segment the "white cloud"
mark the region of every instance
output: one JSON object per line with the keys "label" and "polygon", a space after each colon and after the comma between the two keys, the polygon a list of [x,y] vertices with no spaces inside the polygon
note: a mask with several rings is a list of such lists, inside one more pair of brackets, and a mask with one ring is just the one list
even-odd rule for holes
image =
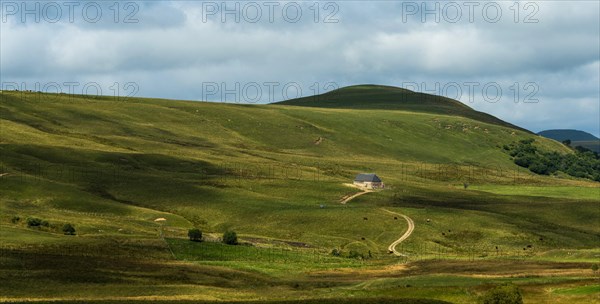
{"label": "white cloud", "polygon": [[[528,128],[571,126],[598,134],[600,12],[599,3],[583,1],[566,3],[556,1],[534,2],[539,9],[535,15],[539,23],[523,23],[524,18],[533,11],[524,7],[529,1],[519,3],[519,23],[514,23],[514,2],[499,2],[503,15],[498,23],[485,22],[480,8],[486,3],[482,1],[475,11],[474,22],[469,22],[466,10],[458,23],[448,23],[441,15],[441,22],[422,23],[420,13],[403,19],[403,4],[395,2],[335,2],[339,9],[334,17],[339,23],[323,23],[325,16],[331,12],[320,1],[318,23],[314,23],[314,3],[300,3],[304,14],[298,23],[285,22],[280,9],[275,11],[273,23],[269,22],[266,9],[259,23],[240,22],[221,22],[218,14],[203,21],[203,7],[201,2],[183,1],[150,1],[138,3],[139,9],[135,16],[140,22],[131,24],[122,22],[128,11],[121,7],[120,22],[114,22],[109,7],[112,3],[101,2],[105,18],[94,24],[82,21],[50,23],[21,23],[13,18],[1,23],[0,67],[3,82],[88,81],[111,83],[137,82],[140,88],[138,95],[173,98],[200,99],[202,82],[225,82],[230,86],[255,82],[300,83],[305,96],[313,92],[310,88],[316,81],[321,86],[331,81],[344,85],[359,83],[377,83],[399,85],[403,82],[433,83],[496,82],[501,84],[507,97],[510,84],[533,82],[539,85],[540,104],[524,105],[512,102],[489,104],[479,98],[472,106]],[[441,8],[448,4],[440,1]]]}

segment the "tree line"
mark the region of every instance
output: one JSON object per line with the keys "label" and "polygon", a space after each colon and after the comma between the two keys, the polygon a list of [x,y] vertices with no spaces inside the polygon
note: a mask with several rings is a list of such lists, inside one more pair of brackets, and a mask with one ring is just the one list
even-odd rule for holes
{"label": "tree line", "polygon": [[542,175],[548,175],[562,172],[571,176],[580,178],[584,178],[596,181],[600,181],[600,155],[596,152],[580,146],[573,148],[574,153],[562,154],[554,151],[550,152],[541,150],[534,145],[535,139],[531,138],[522,140],[503,146],[503,149],[511,156],[514,163],[522,167],[527,168],[534,173]]}

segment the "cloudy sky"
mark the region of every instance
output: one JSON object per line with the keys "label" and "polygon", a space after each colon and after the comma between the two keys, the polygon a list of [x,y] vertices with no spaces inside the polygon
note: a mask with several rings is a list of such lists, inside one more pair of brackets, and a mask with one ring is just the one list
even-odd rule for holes
{"label": "cloudy sky", "polygon": [[3,89],[19,88],[53,92],[57,91],[108,95],[153,97],[250,103],[263,103],[324,92],[342,86],[366,83],[391,85],[456,98],[468,105],[534,131],[556,128],[576,128],[600,136],[600,9],[598,1],[447,2],[345,1],[254,2],[250,1],[153,1],[135,2],[93,1],[79,2],[1,1],[0,74]]}

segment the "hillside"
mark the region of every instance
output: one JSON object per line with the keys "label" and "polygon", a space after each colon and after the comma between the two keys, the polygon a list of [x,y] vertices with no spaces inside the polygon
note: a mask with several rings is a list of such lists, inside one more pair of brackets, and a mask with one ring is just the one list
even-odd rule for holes
{"label": "hillside", "polygon": [[274,104],[310,107],[329,108],[357,109],[386,110],[397,110],[459,116],[469,118],[483,122],[518,129],[524,131],[528,131],[519,127],[506,122],[486,113],[477,111],[456,100],[441,96],[417,92],[402,88],[390,86],[370,85],[356,85],[337,89],[323,94],[278,102]]}
{"label": "hillside", "polygon": [[[589,263],[593,262],[599,236],[598,183],[566,176],[538,176],[516,165],[502,146],[530,138],[543,151],[573,152],[558,142],[498,123],[455,115],[403,109],[361,109],[276,105],[242,105],[143,98],[115,98],[5,91],[0,93],[0,254],[0,273],[2,301],[13,302],[35,299],[94,301],[107,300],[128,300],[251,301],[330,298],[342,303],[386,301],[366,300],[380,297],[434,299],[462,303],[473,302],[486,287],[503,281],[506,276],[519,277],[541,304],[554,298],[550,290],[588,284]],[[339,202],[359,190],[345,186],[360,172],[375,172],[386,184],[385,190],[365,194],[344,205]],[[407,215],[414,220],[414,232],[397,249],[408,255],[403,258],[388,254],[388,246],[406,232],[408,224],[391,213]],[[244,246],[227,246],[216,242],[226,230],[236,230]],[[206,241],[197,243],[186,240],[189,227],[201,228]],[[531,278],[525,273],[542,269],[555,276],[552,280]],[[59,230],[66,222],[74,225],[78,235],[66,236]],[[29,228],[26,219],[36,217],[48,224]],[[331,255],[333,249],[340,249],[341,256]],[[434,303],[409,300],[405,303]]]}
{"label": "hillside", "polygon": [[560,142],[567,140],[571,140],[571,146],[574,147],[580,146],[596,152],[600,153],[600,139],[589,133],[583,131],[568,129],[564,129],[562,130],[558,129],[556,130],[547,130],[539,132],[538,131],[538,135],[548,138],[556,140]]}
{"label": "hillside", "polygon": [[551,130],[547,130],[539,132],[537,134],[544,137],[556,140],[560,142],[567,140],[576,141],[596,141],[600,139],[589,133],[583,131],[570,129],[555,129]]}

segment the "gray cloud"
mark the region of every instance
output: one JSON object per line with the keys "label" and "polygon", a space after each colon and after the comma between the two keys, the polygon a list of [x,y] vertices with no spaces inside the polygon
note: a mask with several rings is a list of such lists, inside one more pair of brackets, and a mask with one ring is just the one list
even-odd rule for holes
{"label": "gray cloud", "polygon": [[[65,13],[58,23],[22,21],[18,13],[1,22],[0,69],[3,82],[26,82],[29,88],[37,83],[76,81],[81,83],[92,82],[101,84],[106,94],[113,83],[135,82],[140,86],[137,95],[171,98],[220,100],[219,96],[206,96],[202,83],[224,83],[229,89],[255,82],[263,86],[262,102],[285,97],[281,87],[288,83],[297,83],[305,96],[323,90],[330,81],[342,86],[359,83],[379,83],[399,86],[405,83],[425,84],[428,90],[454,82],[498,83],[503,89],[502,101],[489,104],[479,91],[471,104],[464,94],[460,100],[473,107],[535,131],[547,128],[579,128],[599,136],[600,95],[599,91],[600,29],[599,3],[588,1],[550,1],[540,2],[522,1],[516,7],[513,1],[496,3],[478,2],[470,22],[466,2],[455,2],[462,10],[462,16],[453,23],[452,4],[440,2],[439,23],[431,13],[425,16],[428,22],[421,22],[422,12],[408,14],[407,9],[421,6],[422,2],[365,1],[333,2],[282,2],[275,6],[272,23],[265,2],[237,2],[247,15],[240,15],[240,22],[236,23],[232,14],[223,23],[221,13],[207,14],[206,8],[222,7],[220,2],[176,1],[154,1],[136,2],[135,13],[127,18],[134,10],[121,2],[117,23],[110,2],[99,1],[103,17],[96,23],[87,22],[79,10],[72,24]],[[534,97],[540,101],[533,104],[515,103],[510,88],[516,81],[521,87],[531,81],[539,87]],[[244,19],[256,16],[251,9],[262,6],[262,16],[255,24]],[[264,82],[279,82],[274,96],[270,96]],[[298,3],[303,13],[297,22],[290,22]],[[489,21],[497,4],[502,13],[496,22]],[[436,2],[426,2],[428,8],[434,8]],[[491,7],[487,15],[482,10],[485,5]],[[528,16],[538,23],[525,23]],[[236,2],[227,2],[228,8],[234,8]],[[283,15],[283,7],[289,8],[289,15]],[[326,17],[336,11],[328,20],[338,23],[326,23]],[[2,17],[7,14],[3,1]],[[529,92],[520,90],[521,97]],[[518,22],[514,22],[518,7]],[[136,23],[124,22],[136,19]],[[39,2],[42,7],[48,2]]]}

